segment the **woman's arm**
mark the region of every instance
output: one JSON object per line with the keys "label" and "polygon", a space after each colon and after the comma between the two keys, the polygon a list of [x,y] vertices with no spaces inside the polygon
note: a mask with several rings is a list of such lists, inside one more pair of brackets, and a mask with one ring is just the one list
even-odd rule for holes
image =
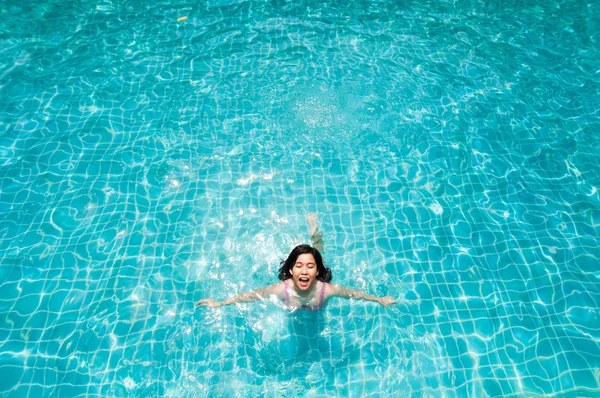
{"label": "woman's arm", "polygon": [[327,284],[332,289],[327,296],[333,297],[352,298],[364,300],[377,302],[381,305],[385,307],[396,304],[396,300],[390,296],[382,297],[378,297],[373,295],[365,294],[364,292],[357,290],[352,290],[340,285]]}
{"label": "woman's arm", "polygon": [[196,306],[219,307],[238,303],[254,302],[260,300],[265,300],[269,296],[274,295],[280,298],[283,298],[283,283],[279,283],[256,290],[242,293],[229,298],[221,302],[215,300],[210,298],[202,299],[195,303]]}

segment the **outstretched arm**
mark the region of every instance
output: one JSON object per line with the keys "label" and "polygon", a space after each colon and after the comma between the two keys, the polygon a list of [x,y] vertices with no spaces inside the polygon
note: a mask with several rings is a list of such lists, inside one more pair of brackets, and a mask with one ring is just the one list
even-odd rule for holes
{"label": "outstretched arm", "polygon": [[267,287],[252,291],[242,293],[229,298],[221,302],[215,300],[210,298],[202,299],[195,303],[196,306],[219,307],[238,303],[244,303],[267,299],[269,296],[274,295],[278,297],[283,297],[283,292],[282,283],[267,286]]}
{"label": "outstretched arm", "polygon": [[378,297],[373,295],[365,294],[364,292],[357,290],[352,290],[340,285],[334,285],[330,284],[327,286],[331,287],[330,297],[334,297],[351,298],[377,302],[385,307],[396,304],[396,300],[390,296],[382,297]]}

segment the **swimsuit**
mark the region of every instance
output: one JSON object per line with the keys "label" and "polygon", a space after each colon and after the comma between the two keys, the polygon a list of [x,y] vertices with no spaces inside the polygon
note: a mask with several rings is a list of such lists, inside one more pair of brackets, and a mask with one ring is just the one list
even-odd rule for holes
{"label": "swimsuit", "polygon": [[290,304],[289,296],[288,283],[287,283],[289,279],[284,281],[285,303],[286,306],[291,309],[300,309],[314,311],[322,310],[324,302],[323,301],[324,297],[324,293],[326,289],[326,282],[322,282],[322,286],[319,299],[319,304],[315,306],[309,306],[305,305],[299,306],[294,306]]}

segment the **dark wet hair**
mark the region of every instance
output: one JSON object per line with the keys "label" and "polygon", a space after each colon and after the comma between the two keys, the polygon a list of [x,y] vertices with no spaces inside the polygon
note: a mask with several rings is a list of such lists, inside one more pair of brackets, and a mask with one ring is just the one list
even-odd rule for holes
{"label": "dark wet hair", "polygon": [[332,279],[332,274],[330,268],[325,267],[320,252],[315,248],[309,245],[304,244],[297,246],[292,250],[287,259],[280,262],[282,266],[279,271],[279,279],[283,281],[292,278],[291,270],[295,264],[298,257],[303,254],[312,254],[315,259],[318,273],[315,279],[325,282],[330,282]]}

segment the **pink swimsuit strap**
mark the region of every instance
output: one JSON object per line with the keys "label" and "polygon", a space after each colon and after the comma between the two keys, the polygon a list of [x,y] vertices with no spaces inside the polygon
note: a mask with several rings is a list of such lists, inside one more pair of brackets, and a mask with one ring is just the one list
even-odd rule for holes
{"label": "pink swimsuit strap", "polygon": [[288,280],[284,280],[284,302],[287,307],[290,308],[294,307],[300,309],[315,311],[322,309],[324,302],[324,295],[326,288],[327,282],[322,282],[322,285],[320,293],[319,301],[318,305],[314,306],[303,306],[297,307],[290,305],[289,294],[288,288],[289,290]]}

